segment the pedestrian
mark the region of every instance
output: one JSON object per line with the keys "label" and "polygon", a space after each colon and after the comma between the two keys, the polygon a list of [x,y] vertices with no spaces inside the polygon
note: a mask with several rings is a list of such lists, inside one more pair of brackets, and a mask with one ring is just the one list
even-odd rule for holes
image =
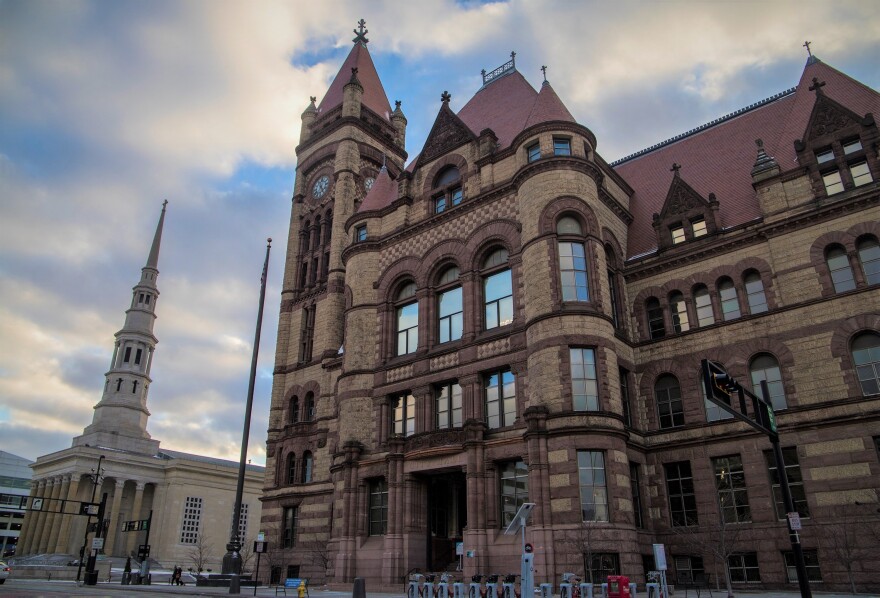
{"label": "pedestrian", "polygon": [[171,585],[175,584],[175,581],[177,573],[177,567],[175,566],[170,577],[169,578],[169,585]]}

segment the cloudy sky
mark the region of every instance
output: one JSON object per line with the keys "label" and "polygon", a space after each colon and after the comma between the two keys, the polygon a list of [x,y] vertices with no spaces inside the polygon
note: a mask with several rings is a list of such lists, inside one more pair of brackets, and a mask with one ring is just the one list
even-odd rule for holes
{"label": "cloudy sky", "polygon": [[880,86],[880,4],[863,0],[826,2],[544,2],[532,0],[486,3],[439,0],[364,2],[337,0],[279,2],[0,0],[0,449],[30,458],[66,448],[91,420],[111,357],[114,333],[122,327],[133,287],[145,262],[163,198],[169,201],[159,266],[158,345],[151,377],[149,432],[167,448],[238,460],[265,239],[274,238],[249,455],[254,463],[263,463],[283,262],[301,114],[312,94],[321,98],[350,48],[357,19],[366,18],[370,51],[391,101],[403,100],[409,155],[417,155],[439,108],[441,91],[449,90],[456,110],[480,87],[480,70],[498,67],[516,49],[518,68],[537,89],[542,64],[548,65],[548,78],[571,112],[598,136],[598,150],[608,162],[796,85],[806,59],[805,39],[819,58],[877,90]]}

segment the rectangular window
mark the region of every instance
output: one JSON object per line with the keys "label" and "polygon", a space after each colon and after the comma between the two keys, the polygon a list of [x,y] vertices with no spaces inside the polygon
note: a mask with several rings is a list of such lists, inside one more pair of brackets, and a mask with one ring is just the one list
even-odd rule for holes
{"label": "rectangular window", "polygon": [[640,492],[640,487],[639,464],[631,461],[629,465],[632,501],[633,505],[634,519],[635,527],[640,529],[644,527],[642,508],[642,504]]}
{"label": "rectangular window", "polygon": [[367,238],[367,229],[366,225],[361,225],[355,228],[355,242],[364,242]]}
{"label": "rectangular window", "polygon": [[691,221],[692,230],[694,239],[695,238],[707,235],[707,226],[704,218],[698,218]]}
{"label": "rectangular window", "polygon": [[311,360],[312,353],[315,313],[317,306],[304,307],[301,312],[301,326],[299,362],[304,363]]}
{"label": "rectangular window", "polygon": [[743,523],[751,521],[751,516],[745,479],[741,457],[737,455],[721,457],[712,459],[718,498],[723,523]]}
{"label": "rectangular window", "polygon": [[659,429],[667,429],[684,425],[685,421],[680,387],[673,377],[666,377],[663,384],[658,384],[655,388],[655,399],[657,404],[658,414]]}
{"label": "rectangular window", "polygon": [[199,539],[200,520],[202,511],[203,499],[198,497],[186,497],[185,502],[180,537],[180,543],[185,544],[197,544]]}
{"label": "rectangular window", "polygon": [[434,212],[439,213],[444,212],[447,206],[447,201],[445,195],[436,198],[434,205]]}
{"label": "rectangular window", "polygon": [[862,150],[862,145],[859,139],[857,139],[850,141],[843,143],[843,149],[845,156],[856,152]]}
{"label": "rectangular window", "polygon": [[672,525],[677,527],[698,525],[698,517],[693,479],[689,460],[675,463],[664,464],[671,519]]}
{"label": "rectangular window", "polygon": [[619,367],[619,374],[621,393],[621,398],[623,409],[624,424],[628,427],[632,427],[632,418],[630,406],[628,370]]}
{"label": "rectangular window", "polygon": [[381,535],[385,535],[387,528],[388,491],[387,483],[384,479],[371,481],[369,487],[369,535],[374,536]]}
{"label": "rectangular window", "polygon": [[562,301],[589,301],[585,252],[583,243],[572,242],[560,242],[558,247],[559,255],[559,265],[561,281]]}
{"label": "rectangular window", "polygon": [[834,156],[832,148],[826,148],[816,153],[816,158],[818,163],[821,164],[829,162],[834,160]]}
{"label": "rectangular window", "polygon": [[[807,576],[809,582],[822,582],[822,577],[818,559],[818,552],[814,549],[803,549],[803,554]],[[794,552],[790,551],[783,551],[784,564],[786,569],[787,579],[788,583],[798,583],[797,573]]]}
{"label": "rectangular window", "polygon": [[[801,518],[809,518],[810,514],[796,447],[784,447],[782,450],[786,474],[794,506]],[[787,518],[775,457],[771,450],[764,453],[770,479],[777,519],[781,520]]]}
{"label": "rectangular window", "polygon": [[128,363],[130,362],[131,354],[131,347],[126,347],[124,354],[124,363]]}
{"label": "rectangular window", "polygon": [[698,322],[700,327],[706,326],[714,324],[714,313],[711,301],[711,298],[707,289],[703,288],[694,293],[694,299]]}
{"label": "rectangular window", "polygon": [[613,323],[615,330],[621,330],[621,322],[616,278],[612,270],[608,269],[607,274],[609,291],[611,303],[611,312]]}
{"label": "rectangular window", "polygon": [[698,581],[705,580],[705,572],[703,558],[699,556],[674,556],[673,561],[675,565],[676,577],[676,582],[680,584],[683,583],[691,583]]}
{"label": "rectangular window", "polygon": [[138,348],[136,351],[134,363],[137,365],[139,365],[141,361],[142,353],[142,349]]}
{"label": "rectangular window", "polygon": [[850,172],[855,186],[861,186],[872,182],[873,180],[866,161],[864,161],[850,165]]}
{"label": "rectangular window", "polygon": [[553,137],[554,151],[554,156],[571,156],[571,144],[570,139],[563,138],[559,138]]}
{"label": "rectangular window", "polygon": [[436,392],[435,405],[436,403],[436,429],[446,429],[462,426],[462,390],[460,385],[456,383],[452,383],[441,386]]}
{"label": "rectangular window", "polygon": [[570,353],[570,358],[572,393],[572,403],[574,411],[599,411],[598,390],[595,357],[595,350],[588,348],[571,348]]}
{"label": "rectangular window", "polygon": [[832,195],[843,191],[843,185],[839,170],[835,170],[824,174],[822,176],[827,195]]}
{"label": "rectangular window", "polygon": [[415,397],[411,394],[404,395],[393,397],[391,403],[393,422],[393,433],[399,435],[409,436],[415,433]]}
{"label": "rectangular window", "polygon": [[485,385],[485,405],[488,427],[492,429],[513,425],[517,415],[516,402],[515,376],[508,369],[487,375]]}
{"label": "rectangular window", "polygon": [[413,303],[400,307],[396,309],[397,331],[397,355],[400,356],[416,352],[418,340],[418,303]]}
{"label": "rectangular window", "polygon": [[239,540],[243,543],[247,540],[247,532],[248,510],[249,505],[247,503],[243,503],[240,508],[238,529],[237,531]]}
{"label": "rectangular window", "polygon": [[463,192],[461,187],[457,187],[452,189],[449,194],[451,206],[455,206],[460,205],[463,197]]}
{"label": "rectangular window", "polygon": [[728,567],[730,574],[731,583],[754,583],[761,582],[757,556],[756,552],[737,554],[728,557]]}
{"label": "rectangular window", "polygon": [[527,154],[527,159],[529,163],[536,161],[540,158],[540,147],[539,143],[534,143],[526,148]]}
{"label": "rectangular window", "polygon": [[462,288],[458,287],[439,294],[438,300],[439,322],[439,342],[443,343],[460,339],[463,331],[463,299]]}
{"label": "rectangular window", "polygon": [[501,500],[501,527],[506,528],[511,522],[518,509],[523,503],[528,502],[528,471],[524,461],[506,462],[500,466]]}
{"label": "rectangular window", "polygon": [[600,451],[578,451],[577,456],[582,517],[584,521],[609,521],[609,514],[604,461],[604,453]]}
{"label": "rectangular window", "polygon": [[685,235],[684,228],[680,223],[670,228],[672,239],[672,244],[678,244],[684,242],[686,239]]}
{"label": "rectangular window", "polygon": [[297,507],[285,507],[283,511],[283,530],[281,542],[282,544],[282,548],[292,548],[295,544],[298,519],[298,511]]}

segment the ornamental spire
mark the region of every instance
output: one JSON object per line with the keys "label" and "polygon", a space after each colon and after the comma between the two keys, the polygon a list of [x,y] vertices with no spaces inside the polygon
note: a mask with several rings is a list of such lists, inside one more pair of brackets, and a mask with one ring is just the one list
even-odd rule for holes
{"label": "ornamental spire", "polygon": [[354,29],[353,31],[357,36],[352,40],[355,44],[360,43],[365,47],[369,41],[365,34],[369,32],[365,27],[365,20],[361,18],[358,22],[358,29]]}

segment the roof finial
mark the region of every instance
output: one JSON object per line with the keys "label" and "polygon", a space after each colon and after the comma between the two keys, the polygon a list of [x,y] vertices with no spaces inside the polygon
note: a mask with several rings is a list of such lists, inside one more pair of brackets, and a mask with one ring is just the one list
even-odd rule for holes
{"label": "roof finial", "polygon": [[382,158],[383,158],[381,170],[386,171],[387,171],[386,162],[386,154],[383,150],[382,154]]}
{"label": "roof finial", "polygon": [[511,56],[511,61],[513,64],[513,68],[515,68],[515,59],[516,53],[515,51],[511,51],[510,58]]}
{"label": "roof finial", "polygon": [[169,200],[165,199],[162,204],[163,208],[163,212],[165,210]]}
{"label": "roof finial", "polygon": [[541,69],[540,70],[542,71],[544,79],[544,83],[546,83],[548,82],[547,78],[546,73],[548,67],[546,65],[542,65]]}
{"label": "roof finial", "polygon": [[395,100],[395,108],[400,110],[402,102],[399,100]]}
{"label": "roof finial", "polygon": [[441,95],[441,100],[444,104],[448,103],[451,99],[451,95],[447,92],[449,91],[444,91]]}
{"label": "roof finial", "polygon": [[682,167],[678,164],[674,162],[670,170],[674,172],[674,176],[677,177],[679,176],[679,171]]}
{"label": "roof finial", "polygon": [[816,92],[817,96],[823,93],[821,89],[827,84],[823,81],[819,81],[817,77],[812,77],[812,85],[807,89]]}
{"label": "roof finial", "polygon": [[310,96],[310,100],[313,105],[316,101],[316,96]]}
{"label": "roof finial", "polygon": [[366,34],[368,31],[365,27],[365,20],[361,18],[358,22],[359,28],[352,31],[357,35],[352,41],[355,43],[362,43],[365,47],[369,40],[366,38]]}
{"label": "roof finial", "polygon": [[802,45],[807,49],[808,54],[808,58],[812,58],[812,54],[810,48],[811,42],[809,41],[804,41],[806,42]]}

